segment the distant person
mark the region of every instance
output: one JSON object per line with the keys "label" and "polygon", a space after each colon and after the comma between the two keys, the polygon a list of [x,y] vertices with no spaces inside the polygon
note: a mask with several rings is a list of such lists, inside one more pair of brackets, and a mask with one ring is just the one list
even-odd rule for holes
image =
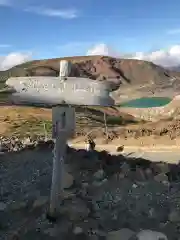
{"label": "distant person", "polygon": [[96,149],[95,148],[96,145],[92,138],[88,137],[88,139],[86,141],[86,150],[92,152]]}
{"label": "distant person", "polygon": [[117,147],[116,151],[119,152],[123,152],[124,150],[124,145]]}

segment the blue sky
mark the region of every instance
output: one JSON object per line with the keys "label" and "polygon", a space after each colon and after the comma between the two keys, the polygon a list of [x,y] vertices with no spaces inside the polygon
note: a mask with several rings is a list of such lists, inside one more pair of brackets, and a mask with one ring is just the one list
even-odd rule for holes
{"label": "blue sky", "polygon": [[168,1],[162,0],[153,0],[149,1],[143,0],[71,0],[67,1],[49,0],[0,0],[0,17],[1,27],[0,50],[0,55],[6,55],[12,52],[32,52],[34,58],[47,58],[64,56],[85,55],[89,49],[100,43],[104,43],[117,51],[122,53],[143,52],[154,51],[157,49],[163,49],[171,46],[180,44],[180,17],[179,13],[180,5],[180,0],[174,0]]}

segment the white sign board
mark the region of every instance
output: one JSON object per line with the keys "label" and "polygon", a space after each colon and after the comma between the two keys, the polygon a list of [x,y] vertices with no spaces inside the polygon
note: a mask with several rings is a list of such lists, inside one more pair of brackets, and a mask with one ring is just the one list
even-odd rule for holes
{"label": "white sign board", "polygon": [[110,96],[110,92],[108,83],[104,83],[85,78],[67,77],[67,80],[63,81],[58,77],[17,77],[8,79],[6,83],[9,87],[15,89],[16,93],[11,93],[11,98],[12,104],[21,105],[43,107],[51,107],[64,104],[63,103],[74,106],[86,105],[95,106],[110,106],[114,105],[114,100]]}

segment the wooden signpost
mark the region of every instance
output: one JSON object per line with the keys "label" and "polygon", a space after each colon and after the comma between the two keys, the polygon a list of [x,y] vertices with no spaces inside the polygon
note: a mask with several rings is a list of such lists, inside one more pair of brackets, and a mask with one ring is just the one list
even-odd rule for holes
{"label": "wooden signpost", "polygon": [[114,105],[114,101],[109,94],[108,86],[104,83],[85,78],[68,77],[71,71],[71,64],[66,61],[60,61],[60,72],[59,77],[23,77],[11,78],[6,81],[8,88],[9,101],[11,104],[29,106],[52,108],[52,137],[55,143],[54,150],[52,177],[52,182],[50,200],[49,216],[54,217],[58,214],[63,193],[64,185],[64,163],[66,155],[67,140],[74,135],[75,129],[75,107],[83,105],[98,106],[110,106]]}
{"label": "wooden signpost", "polygon": [[[64,173],[65,175],[64,163],[66,155],[67,141],[71,136],[73,136],[75,129],[75,109],[71,107],[67,106],[56,106],[52,108],[52,138],[54,139],[55,145],[53,153],[54,157],[53,158],[52,184],[51,191],[50,202],[49,215],[52,217],[56,217],[56,215],[58,215],[61,200],[63,195],[64,185]],[[68,77],[70,71],[70,67],[66,61],[62,61],[64,62],[60,62],[60,79],[62,82],[64,77]]]}

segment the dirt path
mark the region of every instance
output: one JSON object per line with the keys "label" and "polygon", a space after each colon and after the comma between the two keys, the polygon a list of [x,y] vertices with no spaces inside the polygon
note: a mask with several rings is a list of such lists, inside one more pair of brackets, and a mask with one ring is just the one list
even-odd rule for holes
{"label": "dirt path", "polygon": [[[147,151],[153,151],[157,152],[160,151],[169,152],[173,152],[175,151],[180,152],[180,146],[176,145],[170,145],[172,146],[164,145],[158,145],[140,146],[136,145],[132,146],[126,146],[128,145],[124,146],[124,150],[125,152],[133,150],[134,151],[142,150]],[[96,150],[100,151],[105,150],[113,153],[117,152],[116,150],[118,146],[119,145],[111,144],[99,144],[97,145],[96,146]],[[85,143],[74,143],[70,141],[68,143],[69,147],[70,146],[77,149],[84,149],[85,147]],[[121,146],[120,143],[119,146]]]}
{"label": "dirt path", "polygon": [[[124,156],[128,156],[138,158],[142,157],[143,158],[149,160],[153,162],[161,162],[159,161],[170,163],[179,163],[180,159],[180,147],[175,145],[174,146],[158,145],[154,146],[146,146],[142,147],[138,146],[125,146],[123,152],[121,152]],[[96,149],[97,151],[101,151],[105,150],[111,154],[114,155],[119,155],[120,153],[116,150],[118,146],[110,144],[105,144],[107,145],[96,145]],[[75,144],[69,143],[68,145],[74,148],[79,149],[83,149],[85,148],[85,144],[79,143],[81,144]]]}

